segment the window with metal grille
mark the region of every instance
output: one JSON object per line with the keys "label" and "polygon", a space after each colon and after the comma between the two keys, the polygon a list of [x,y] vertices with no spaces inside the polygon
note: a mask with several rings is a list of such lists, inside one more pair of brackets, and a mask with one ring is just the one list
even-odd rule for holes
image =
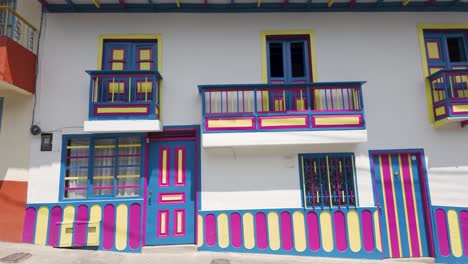
{"label": "window with metal grille", "polygon": [[299,154],[299,160],[302,177],[304,206],[308,208],[341,207],[357,206],[357,196],[355,178],[354,154],[350,153],[328,153],[324,154]]}
{"label": "window with metal grille", "polygon": [[137,136],[106,136],[68,136],[64,138],[63,165],[63,172],[62,187],[63,199],[95,199],[114,198],[137,197],[141,196],[143,156],[142,142],[144,138]]}

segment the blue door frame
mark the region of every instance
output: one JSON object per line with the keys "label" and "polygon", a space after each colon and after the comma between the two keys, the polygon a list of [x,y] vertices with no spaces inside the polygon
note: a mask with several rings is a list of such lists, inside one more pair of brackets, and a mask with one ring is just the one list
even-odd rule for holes
{"label": "blue door frame", "polygon": [[198,167],[197,143],[195,139],[191,138],[186,138],[169,137],[165,138],[159,138],[149,143],[148,178],[146,208],[146,245],[164,245],[187,244],[195,244],[196,216],[197,167]]}

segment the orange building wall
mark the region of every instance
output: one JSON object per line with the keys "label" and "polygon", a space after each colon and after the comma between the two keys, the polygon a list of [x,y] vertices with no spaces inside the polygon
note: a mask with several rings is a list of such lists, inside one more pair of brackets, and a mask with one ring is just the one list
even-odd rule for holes
{"label": "orange building wall", "polygon": [[0,210],[1,214],[0,219],[0,241],[18,242],[22,242],[22,233],[25,214],[25,208],[27,196],[27,182],[17,181],[0,181]]}
{"label": "orange building wall", "polygon": [[14,85],[31,93],[35,93],[35,84],[36,62],[36,55],[11,39],[4,36],[0,36],[0,79]]}

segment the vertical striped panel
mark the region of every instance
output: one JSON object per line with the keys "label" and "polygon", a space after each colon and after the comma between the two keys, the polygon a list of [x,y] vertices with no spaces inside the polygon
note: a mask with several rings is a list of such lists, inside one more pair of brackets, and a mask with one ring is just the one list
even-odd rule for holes
{"label": "vertical striped panel", "polygon": [[230,216],[230,234],[231,242],[232,246],[236,248],[240,248],[242,244],[242,234],[241,217],[239,213],[232,213]]}
{"label": "vertical striped panel", "polygon": [[[352,252],[359,252],[361,249],[361,234],[360,230],[361,225],[359,222],[359,218],[358,214],[356,210],[349,210],[347,214],[347,226],[349,242],[349,246]],[[372,225],[370,225],[370,228],[372,228]],[[372,239],[373,241],[373,236]]]}
{"label": "vertical striped panel", "polygon": [[59,245],[62,247],[68,247],[72,246],[72,238],[73,234],[72,229],[72,223],[74,222],[75,216],[75,207],[70,205],[69,205],[64,208],[63,217],[63,219],[60,234],[60,241]]}
{"label": "vertical striped panel", "polygon": [[222,213],[218,215],[217,220],[217,227],[218,243],[219,247],[223,248],[227,248],[229,245],[229,233],[228,222],[228,218],[226,213]]}
{"label": "vertical striped panel", "polygon": [[36,223],[35,238],[34,244],[41,245],[46,245],[48,226],[49,211],[48,207],[43,206],[38,209],[37,218]]}
{"label": "vertical striped panel", "polygon": [[[372,220],[372,215],[370,211],[366,210],[361,213],[361,224],[362,228],[364,249],[368,252],[372,252],[375,248],[374,243],[374,236]],[[375,236],[376,240],[380,241],[380,235],[379,237]],[[349,234],[351,240],[351,233],[350,235]],[[352,245],[351,248],[352,250]]]}
{"label": "vertical striped panel", "polygon": [[376,211],[373,213],[373,217],[375,236],[375,245],[378,251],[382,252],[382,241],[380,225],[379,212],[380,211]]}
{"label": "vertical striped panel", "polygon": [[130,207],[129,228],[128,240],[129,240],[128,244],[131,249],[137,249],[140,245],[141,219],[141,208],[140,204],[132,204]]}
{"label": "vertical striped panel", "polygon": [[99,245],[100,243],[100,234],[101,230],[99,230],[100,228],[100,223],[102,219],[102,210],[101,206],[96,204],[97,205],[92,205],[90,209],[90,224],[89,222],[88,228],[94,229],[95,227],[95,232],[90,232],[88,231],[87,241],[87,245]]}
{"label": "vertical striped panel", "polygon": [[452,210],[448,210],[447,216],[448,220],[449,232],[450,238],[450,242],[452,253],[455,257],[461,257],[462,255],[462,244],[460,234],[459,222],[457,213],[456,211],[451,209]]}
{"label": "vertical striped panel", "polygon": [[306,236],[305,223],[304,214],[303,213],[299,211],[295,211],[293,214],[293,224],[294,240],[294,244],[295,248],[298,252],[302,252],[305,251],[306,247]]}
{"label": "vertical striped panel", "polygon": [[308,212],[306,217],[307,219],[308,240],[309,248],[313,251],[318,251],[320,248],[320,232],[319,228],[318,217],[316,213],[314,212]]}
{"label": "vertical striped panel", "polygon": [[36,209],[32,207],[30,207],[26,209],[25,217],[23,231],[23,235],[22,242],[25,243],[33,243],[34,235],[35,231],[36,217]]}
{"label": "vertical striped panel", "polygon": [[86,237],[87,231],[88,211],[88,207],[85,205],[80,205],[77,210],[76,221],[73,228],[74,232],[73,239],[73,246],[77,247],[81,247],[86,246]]}
{"label": "vertical striped panel", "polygon": [[437,209],[435,215],[436,213],[436,232],[438,240],[440,254],[443,256],[448,256],[450,253],[450,248],[448,234],[447,226],[447,222],[446,218],[445,211],[441,209]]}
{"label": "vertical striped panel", "polygon": [[48,241],[48,245],[55,247],[58,246],[59,236],[59,227],[58,223],[62,221],[62,209],[60,206],[56,206],[52,208],[50,217],[49,226]]}
{"label": "vertical striped panel", "polygon": [[212,214],[207,214],[205,220],[205,240],[207,245],[210,246],[214,246],[216,243],[216,220],[214,215]]}
{"label": "vertical striped panel", "polygon": [[275,212],[269,212],[267,216],[268,220],[268,229],[269,245],[271,250],[278,250],[280,247],[279,223],[279,218],[277,213]]}
{"label": "vertical striped panel", "polygon": [[204,231],[203,216],[199,215],[198,216],[197,227],[198,231],[197,238],[197,246],[202,246],[204,243]]}
{"label": "vertical striped panel", "polygon": [[107,250],[111,250],[114,246],[115,221],[115,209],[113,205],[109,204],[104,207],[103,220],[102,227],[103,225],[103,230],[102,245],[103,249]]}
{"label": "vertical striped panel", "polygon": [[289,212],[282,212],[280,215],[280,220],[281,226],[280,224],[281,232],[281,243],[283,250],[289,251],[292,249],[293,245],[292,237],[292,233],[291,216]]}
{"label": "vertical striped panel", "polygon": [[340,211],[336,211],[334,214],[334,230],[336,247],[338,251],[342,252],[346,251],[347,247],[347,246],[346,226],[344,213]]}
{"label": "vertical striped panel", "polygon": [[416,200],[412,173],[411,168],[411,164],[410,155],[406,154],[407,155],[400,155],[399,158],[400,166],[402,170],[402,177],[403,181],[402,188],[402,192],[404,195],[404,199],[406,218],[406,225],[408,240],[410,244],[409,248],[411,257],[418,257],[422,256],[421,240],[420,233],[418,218],[418,213],[416,205]]}
{"label": "vertical striped panel", "polygon": [[268,244],[267,239],[268,241],[267,234],[266,215],[260,212],[255,215],[255,223],[256,233],[255,231],[256,236],[257,246],[258,248],[263,250],[263,249],[267,248]]}
{"label": "vertical striped panel", "polygon": [[243,228],[244,246],[245,248],[250,249],[254,248],[255,244],[254,227],[254,222],[253,215],[250,213],[244,213],[242,218],[243,222]]}
{"label": "vertical striped panel", "polygon": [[128,206],[125,204],[120,204],[117,206],[116,221],[116,241],[115,243],[116,249],[120,250],[124,250],[127,246],[128,221]]}
{"label": "vertical striped panel", "polygon": [[328,211],[322,211],[320,214],[320,226],[322,242],[323,249],[327,252],[331,252],[333,250],[334,246],[333,235],[332,224],[331,213]]}
{"label": "vertical striped panel", "polygon": [[468,211],[461,211],[460,214],[460,222],[461,228],[462,238],[464,249],[464,256],[468,256]]}
{"label": "vertical striped panel", "polygon": [[385,216],[387,228],[386,226],[388,237],[388,244],[390,257],[397,258],[401,256],[401,249],[400,239],[398,218],[398,214],[396,206],[395,190],[393,185],[392,170],[390,161],[392,157],[389,155],[383,155],[379,157],[381,174],[382,192],[384,196],[385,211],[386,217]]}

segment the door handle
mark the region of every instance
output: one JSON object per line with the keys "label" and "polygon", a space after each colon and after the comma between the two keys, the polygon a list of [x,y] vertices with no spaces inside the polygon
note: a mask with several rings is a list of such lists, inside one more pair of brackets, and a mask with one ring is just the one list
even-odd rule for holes
{"label": "door handle", "polygon": [[152,205],[152,191],[151,188],[148,192],[148,205]]}

